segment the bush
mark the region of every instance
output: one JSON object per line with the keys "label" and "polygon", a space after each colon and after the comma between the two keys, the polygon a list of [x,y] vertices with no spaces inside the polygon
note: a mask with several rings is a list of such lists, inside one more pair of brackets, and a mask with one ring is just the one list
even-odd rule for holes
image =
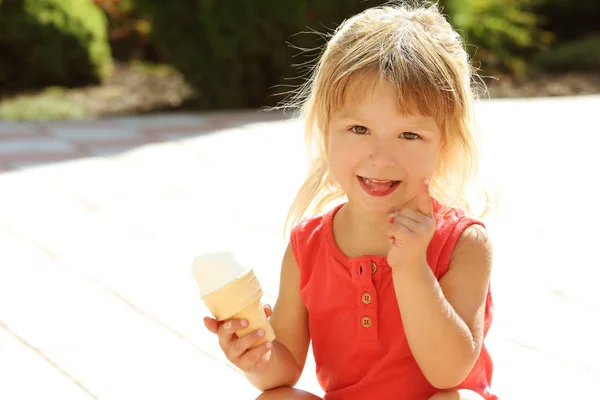
{"label": "bush", "polygon": [[[151,16],[151,40],[160,53],[162,62],[172,63],[199,92],[199,107],[204,108],[229,108],[252,107],[274,104],[283,98],[272,95],[285,89],[272,90],[275,85],[293,86],[300,83],[297,69],[289,66],[293,63],[301,64],[316,56],[317,51],[295,58],[299,51],[290,47],[287,41],[298,47],[312,49],[324,45],[323,39],[318,35],[295,34],[312,30],[323,32],[334,28],[345,19],[369,7],[380,5],[386,1],[349,0],[345,1],[315,0],[310,2],[291,0],[218,1],[214,0],[136,0],[137,7]],[[537,47],[536,16],[529,11],[535,0],[442,0],[440,3],[450,15],[453,25],[467,38],[468,48],[483,65],[487,74],[502,70],[522,74],[525,68],[522,56],[528,49]]]}
{"label": "bush", "polygon": [[67,100],[62,97],[62,89],[51,87],[42,92],[32,95],[20,95],[14,98],[6,99],[0,102],[0,121],[39,120],[49,120],[80,119],[86,116],[85,109],[80,105],[71,101]]}
{"label": "bush", "polygon": [[272,89],[277,85],[294,85],[301,81],[290,79],[298,76],[298,70],[289,66],[296,61],[293,56],[299,52],[288,45],[288,41],[299,47],[314,48],[324,44],[317,35],[292,35],[308,30],[307,26],[319,31],[323,30],[322,24],[332,29],[346,17],[383,1],[366,3],[362,0],[335,1],[257,0],[250,1],[182,0],[137,0],[137,6],[151,16],[152,29],[151,40],[161,55],[161,61],[172,63],[198,91],[199,97],[197,105],[201,108],[241,108],[275,104],[283,98],[272,95],[285,89]]}
{"label": "bush", "polygon": [[0,0],[0,84],[3,89],[18,89],[54,85],[73,86],[101,81],[109,73],[112,63],[110,48],[107,41],[107,22],[101,10],[90,1],[73,0]]}
{"label": "bush", "polygon": [[595,35],[584,38],[575,40],[557,45],[548,50],[539,52],[533,59],[536,65],[543,70],[551,72],[577,71],[584,72],[595,71],[600,72],[600,35]]}
{"label": "bush", "polygon": [[128,61],[134,59],[142,59],[151,61],[155,61],[155,57],[154,52],[149,42],[148,37],[150,29],[150,22],[145,18],[141,17],[132,0],[93,0],[104,12],[108,21],[109,40],[112,51],[113,58],[117,60]]}
{"label": "bush", "polygon": [[600,26],[598,21],[600,20],[600,1],[596,0],[543,0],[536,9],[536,12],[543,16],[542,27],[546,30],[550,31],[562,41],[576,39],[587,36],[594,33],[600,33]]}
{"label": "bush", "polygon": [[539,17],[532,11],[539,0],[446,0],[441,4],[445,4],[453,26],[464,36],[469,51],[475,60],[480,61],[485,73],[495,73],[503,71],[507,71],[517,76],[523,76],[526,72],[525,56],[540,46],[547,37],[538,29]]}

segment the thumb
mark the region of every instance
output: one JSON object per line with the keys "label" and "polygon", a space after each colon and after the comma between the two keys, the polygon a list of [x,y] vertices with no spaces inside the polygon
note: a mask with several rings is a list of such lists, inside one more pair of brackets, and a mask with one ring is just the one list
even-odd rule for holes
{"label": "thumb", "polygon": [[212,333],[216,334],[218,330],[218,327],[219,323],[214,319],[209,317],[205,317],[203,321],[207,329]]}
{"label": "thumb", "polygon": [[265,313],[267,317],[270,317],[272,314],[272,310],[271,306],[267,304],[263,304],[263,308]]}
{"label": "thumb", "polygon": [[429,178],[423,178],[420,182],[419,190],[417,196],[417,211],[429,217],[433,217],[433,207],[431,198],[429,190]]}

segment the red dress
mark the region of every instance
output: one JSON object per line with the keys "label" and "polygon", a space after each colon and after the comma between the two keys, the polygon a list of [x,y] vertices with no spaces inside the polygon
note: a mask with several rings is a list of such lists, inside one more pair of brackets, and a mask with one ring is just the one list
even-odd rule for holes
{"label": "red dress", "polygon": [[[291,245],[295,259],[300,269],[300,293],[309,315],[309,325],[318,381],[325,392],[325,400],[379,399],[410,400],[427,399],[439,391],[426,380],[410,351],[404,331],[394,290],[391,271],[385,257],[366,255],[354,258],[347,258],[336,244],[333,234],[333,216],[343,205],[338,205],[328,212],[305,219],[291,231]],[[436,219],[436,230],[427,251],[427,261],[438,280],[447,272],[451,254],[459,237],[466,228],[473,224],[484,225],[456,208]],[[478,361],[467,378],[459,387],[473,390],[487,399],[498,399],[490,390],[493,366],[490,355],[483,344]],[[492,296],[488,289],[485,311],[484,336],[492,323]],[[434,200],[434,211],[439,211],[440,205]]]}

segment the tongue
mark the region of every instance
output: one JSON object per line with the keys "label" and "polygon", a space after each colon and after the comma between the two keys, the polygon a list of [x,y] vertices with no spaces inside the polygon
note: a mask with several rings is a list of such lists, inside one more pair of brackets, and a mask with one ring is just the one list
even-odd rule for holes
{"label": "tongue", "polygon": [[384,192],[388,190],[389,190],[393,183],[393,182],[390,181],[386,182],[375,182],[371,180],[369,182],[369,186],[373,191],[378,192]]}

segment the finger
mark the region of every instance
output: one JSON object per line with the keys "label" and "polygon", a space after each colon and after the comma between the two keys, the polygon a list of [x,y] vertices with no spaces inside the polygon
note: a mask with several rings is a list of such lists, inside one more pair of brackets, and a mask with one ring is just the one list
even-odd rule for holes
{"label": "finger", "polygon": [[217,334],[219,325],[218,321],[216,319],[208,317],[205,317],[204,319],[204,323],[206,327],[211,333],[216,334]]}
{"label": "finger", "polygon": [[266,332],[262,329],[258,329],[237,339],[233,341],[230,347],[229,356],[233,359],[237,359],[243,354],[254,344],[264,339]]}
{"label": "finger", "polygon": [[271,306],[267,304],[263,304],[263,306],[266,316],[269,317],[273,314]]}
{"label": "finger", "polygon": [[393,226],[393,230],[397,231],[398,228],[406,228],[410,233],[414,234],[424,230],[421,224],[406,216],[402,215],[397,217],[395,221]]}
{"label": "finger", "polygon": [[272,354],[271,350],[273,346],[273,342],[267,342],[253,349],[249,350],[240,358],[238,367],[241,369],[246,371],[259,370],[265,366],[268,362]]}
{"label": "finger", "polygon": [[396,245],[405,242],[405,238],[415,235],[409,228],[402,224],[398,223],[398,224],[394,223],[388,230],[388,234],[390,245]]}
{"label": "finger", "polygon": [[393,224],[397,216],[398,217],[400,215],[400,211],[398,208],[394,207],[388,211],[388,223]]}
{"label": "finger", "polygon": [[435,224],[434,219],[419,212],[407,207],[403,209],[400,215],[409,218],[414,221],[421,226],[422,229],[426,231],[431,228],[431,226]]}
{"label": "finger", "polygon": [[232,320],[229,320],[220,325],[218,329],[219,342],[224,352],[228,352],[228,351],[234,338],[234,333],[245,328],[248,326],[248,321],[244,319],[236,319]]}
{"label": "finger", "polygon": [[408,218],[418,223],[423,222],[426,217],[421,213],[420,212],[407,207],[406,206],[398,215],[398,217],[403,216]]}
{"label": "finger", "polygon": [[429,190],[429,178],[423,178],[420,183],[419,190],[417,196],[417,210],[426,216],[433,217],[433,207],[431,198]]}

